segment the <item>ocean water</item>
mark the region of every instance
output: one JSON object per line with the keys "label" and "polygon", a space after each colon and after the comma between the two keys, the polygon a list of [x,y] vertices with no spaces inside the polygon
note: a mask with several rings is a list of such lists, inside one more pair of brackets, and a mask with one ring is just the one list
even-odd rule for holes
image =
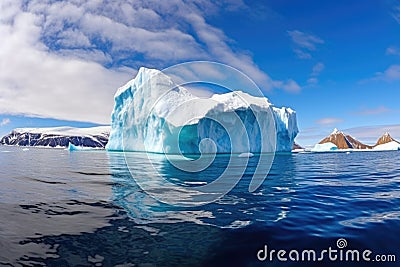
{"label": "ocean water", "polygon": [[[382,152],[302,154],[288,154],[276,155],[268,177],[255,192],[249,193],[248,188],[258,157],[250,158],[245,174],[233,190],[213,203],[195,207],[177,207],[161,203],[150,196],[136,184],[136,179],[150,179],[147,165],[141,159],[143,155],[130,153],[129,157],[133,160],[129,171],[123,153],[108,153],[104,151],[92,151],[70,152],[64,150],[31,148],[25,151],[21,148],[0,146],[0,266],[400,266],[400,151]],[[226,168],[227,157],[222,156],[216,158],[210,168],[200,174],[182,173],[162,157],[155,158],[153,164],[165,179],[185,188],[209,183]],[[318,253],[330,247],[338,251],[336,260],[329,259],[326,254],[322,260],[292,260],[282,261],[275,256],[260,261],[257,256],[276,250],[294,251],[314,250]],[[347,261],[339,258],[339,251],[346,253],[348,249],[363,251],[370,250],[369,261]],[[387,260],[394,255],[397,261],[377,262],[376,255]],[[338,238],[346,244],[339,247]]]}

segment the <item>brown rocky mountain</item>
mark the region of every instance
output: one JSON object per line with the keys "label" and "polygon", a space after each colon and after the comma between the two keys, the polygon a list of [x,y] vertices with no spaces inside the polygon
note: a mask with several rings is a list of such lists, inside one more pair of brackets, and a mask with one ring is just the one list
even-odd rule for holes
{"label": "brown rocky mountain", "polygon": [[292,150],[299,149],[304,149],[304,148],[300,146],[300,145],[295,142],[294,143],[292,149]]}
{"label": "brown rocky mountain", "polygon": [[376,146],[392,142],[393,141],[399,143],[398,141],[392,138],[388,132],[385,133],[379,138],[377,142],[374,146]]}
{"label": "brown rocky mountain", "polygon": [[357,149],[372,149],[372,146],[366,145],[355,139],[349,135],[343,133],[343,132],[339,131],[335,128],[333,132],[327,137],[320,141],[319,144],[327,143],[330,142],[334,144],[339,148],[337,149],[350,149],[348,148]]}

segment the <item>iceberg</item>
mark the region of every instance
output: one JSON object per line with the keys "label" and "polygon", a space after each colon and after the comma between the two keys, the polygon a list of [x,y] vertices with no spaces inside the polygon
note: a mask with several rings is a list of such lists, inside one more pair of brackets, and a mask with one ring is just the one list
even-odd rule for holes
{"label": "iceberg", "polygon": [[117,90],[114,98],[115,104],[112,114],[112,122],[110,134],[106,149],[110,151],[136,151],[173,154],[226,153],[254,153],[279,151],[286,152],[291,151],[294,140],[298,132],[296,114],[291,108],[278,108],[272,105],[266,97],[256,97],[241,91],[237,91],[221,94],[215,94],[208,98],[200,98],[192,94],[190,90],[174,83],[171,77],[158,70],[141,67],[138,72],[136,77]]}
{"label": "iceberg", "polygon": [[237,156],[239,157],[246,158],[250,158],[254,156],[254,154],[252,153],[242,153]]}
{"label": "iceberg", "polygon": [[311,152],[325,152],[334,151],[338,150],[338,147],[334,144],[330,142],[326,142],[328,143],[318,144],[316,144],[311,150]]}
{"label": "iceberg", "polygon": [[82,149],[81,147],[73,145],[74,144],[69,143],[67,148],[66,149],[66,150],[71,151],[78,151]]}
{"label": "iceberg", "polygon": [[94,149],[96,149],[92,147],[78,146],[74,145],[71,143],[69,143],[68,147],[64,150],[67,150],[71,152],[74,151],[89,151]]}

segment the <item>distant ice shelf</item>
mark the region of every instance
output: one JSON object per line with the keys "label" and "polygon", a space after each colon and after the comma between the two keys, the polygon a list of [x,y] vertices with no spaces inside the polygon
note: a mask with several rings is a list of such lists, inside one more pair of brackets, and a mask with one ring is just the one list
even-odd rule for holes
{"label": "distant ice shelf", "polygon": [[110,126],[99,126],[97,127],[84,128],[64,127],[40,128],[18,128],[13,130],[12,132],[5,136],[0,140],[0,144],[6,145],[23,146],[53,147],[64,148],[67,148],[70,144],[77,147],[104,148],[108,140],[110,130]]}

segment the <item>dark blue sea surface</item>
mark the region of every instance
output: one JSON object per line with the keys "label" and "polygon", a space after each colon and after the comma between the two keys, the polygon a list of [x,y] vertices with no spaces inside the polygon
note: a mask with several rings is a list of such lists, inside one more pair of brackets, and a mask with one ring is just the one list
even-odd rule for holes
{"label": "dark blue sea surface", "polygon": [[[28,148],[0,146],[0,266],[400,266],[400,151],[276,155],[268,177],[256,191],[251,193],[248,189],[252,174],[258,161],[258,155],[250,158],[245,174],[233,190],[213,203],[194,207],[177,207],[162,203],[151,197],[135,183],[137,179],[151,179],[146,161],[142,161],[143,154],[130,153],[128,157],[132,160],[128,169],[124,153],[108,153],[104,151],[88,151],[72,152],[56,149]],[[200,173],[184,173],[173,166],[160,155],[153,160],[152,165],[167,180],[185,188],[211,183],[227,166],[227,156],[218,156],[208,169]],[[318,253],[330,247],[345,253],[348,249],[361,251],[371,250],[370,261],[329,260],[326,254],[322,260],[295,261],[288,258],[289,251],[314,250]],[[271,250],[286,250],[286,261],[281,261],[276,256],[260,261],[257,257],[258,252],[266,248],[269,257]],[[339,249],[337,241],[341,238],[347,244]],[[378,257],[393,261],[378,262]]]}

